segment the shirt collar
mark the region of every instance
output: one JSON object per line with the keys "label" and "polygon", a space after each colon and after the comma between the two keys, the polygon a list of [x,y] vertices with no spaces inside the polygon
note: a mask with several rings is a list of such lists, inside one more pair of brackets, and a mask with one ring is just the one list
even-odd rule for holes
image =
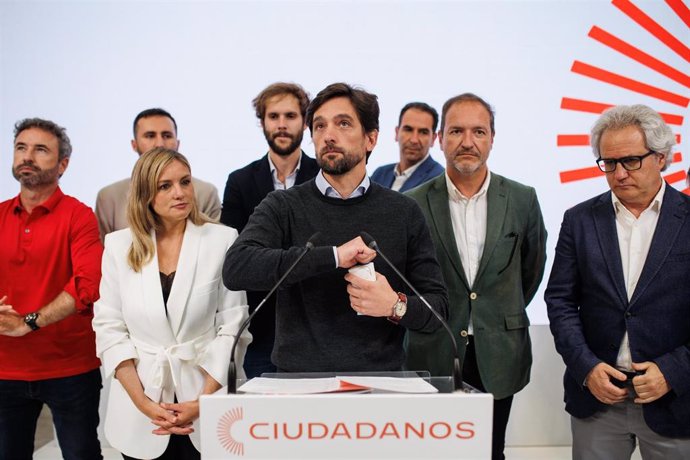
{"label": "shirt collar", "polygon": [[448,193],[449,199],[457,202],[462,201],[466,201],[472,198],[478,198],[487,193],[490,181],[491,174],[489,170],[487,170],[487,175],[482,185],[476,194],[472,197],[468,198],[463,195],[455,186],[446,171],[445,175]]}
{"label": "shirt collar", "polygon": [[325,196],[343,199],[345,200],[358,197],[364,195],[370,186],[370,178],[365,173],[365,176],[361,183],[356,187],[349,197],[343,198],[328,182],[323,175],[323,171],[321,169],[315,178],[315,183],[320,192]]}
{"label": "shirt collar", "polygon": [[[275,177],[276,172],[276,168],[274,164],[271,159],[271,156],[270,151],[267,155],[270,171],[273,177]],[[300,169],[302,156],[300,151],[300,153],[299,158],[295,168],[288,176],[291,176],[298,173]]]}
{"label": "shirt collar", "polygon": [[412,175],[421,165],[423,163],[430,157],[430,153],[426,153],[428,154],[420,161],[414,165],[399,173],[399,168],[400,162],[394,168],[394,174],[396,177],[403,176],[408,177]]}
{"label": "shirt collar", "polygon": [[[665,181],[662,179],[662,183],[660,188],[658,192],[653,199],[650,204],[644,211],[651,209],[658,213],[660,210],[662,203],[666,185]],[[623,208],[625,208],[625,206],[616,195],[612,191],[611,195],[612,197],[612,201],[614,209],[617,214]]]}
{"label": "shirt collar", "polygon": [[[44,208],[48,212],[53,211],[61,199],[64,195],[59,186],[58,186],[51,196],[42,203],[38,205],[35,209],[40,208]],[[21,204],[20,195],[18,195],[13,199],[12,206],[13,212],[18,213],[19,210],[25,210]]]}

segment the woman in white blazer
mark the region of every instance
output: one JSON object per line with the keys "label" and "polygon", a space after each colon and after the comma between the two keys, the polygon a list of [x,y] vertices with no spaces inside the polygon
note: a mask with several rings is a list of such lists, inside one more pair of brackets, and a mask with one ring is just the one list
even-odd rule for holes
{"label": "woman in white blazer", "polygon": [[[172,150],[157,148],[142,155],[134,167],[128,206],[129,228],[106,235],[99,300],[95,305],[93,325],[96,334],[97,350],[107,377],[112,376],[105,423],[105,433],[109,443],[127,458],[146,459],[199,458],[199,395],[213,393],[226,383],[230,350],[240,325],[249,316],[245,293],[228,291],[222,284],[221,270],[225,253],[237,236],[237,230],[210,222],[198,209],[194,197],[190,166],[185,157]],[[240,340],[236,359],[239,370],[252,335],[245,333]]]}

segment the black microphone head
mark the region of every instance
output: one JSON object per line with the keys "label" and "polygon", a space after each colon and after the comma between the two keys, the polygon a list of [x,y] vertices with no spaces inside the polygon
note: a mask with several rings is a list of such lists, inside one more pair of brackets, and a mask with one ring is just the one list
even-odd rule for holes
{"label": "black microphone head", "polygon": [[317,231],[310,237],[305,245],[306,248],[310,250],[314,248],[317,239],[319,239],[321,235],[321,232]]}
{"label": "black microphone head", "polygon": [[371,235],[364,231],[360,231],[360,236],[368,247],[376,250],[378,247],[377,243]]}

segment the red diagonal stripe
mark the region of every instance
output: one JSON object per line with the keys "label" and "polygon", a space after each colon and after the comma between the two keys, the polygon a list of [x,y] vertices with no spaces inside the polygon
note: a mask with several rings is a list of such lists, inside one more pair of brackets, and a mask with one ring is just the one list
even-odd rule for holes
{"label": "red diagonal stripe", "polygon": [[612,4],[621,10],[625,14],[659,40],[687,61],[690,62],[690,49],[679,40],[628,0],[612,0]]}
{"label": "red diagonal stripe", "polygon": [[661,74],[689,88],[690,88],[690,75],[685,74],[668,65],[648,54],[594,25],[588,35],[592,38],[607,46]]}
{"label": "red diagonal stripe", "polygon": [[675,154],[674,152],[672,159],[672,163],[682,162],[682,153],[680,152],[676,152]]}
{"label": "red diagonal stripe", "polygon": [[589,145],[589,136],[585,134],[584,135],[580,134],[572,134],[568,135],[564,134],[559,134],[557,137],[557,146],[585,146]]}
{"label": "red diagonal stripe", "polygon": [[561,183],[564,183],[588,179],[604,175],[604,173],[596,166],[592,167],[582,168],[580,169],[568,170],[560,172],[560,179]]}
{"label": "red diagonal stripe", "polygon": [[661,89],[602,69],[576,60],[573,65],[570,71],[610,84],[642,94],[649,96],[684,107],[687,107],[690,103],[690,99],[684,97]]}
{"label": "red diagonal stripe", "polygon": [[671,184],[677,182],[679,182],[685,180],[686,176],[686,171],[682,170],[680,171],[663,176],[666,181]]}
{"label": "red diagonal stripe", "polygon": [[[608,108],[612,107],[612,104],[608,104],[563,97],[561,103],[561,109],[585,112],[599,114]],[[682,125],[684,121],[684,117],[679,115],[660,113],[662,117],[668,124],[677,125]]]}
{"label": "red diagonal stripe", "polygon": [[564,109],[585,112],[599,114],[605,110],[614,106],[611,104],[607,104],[589,101],[563,97],[561,103],[561,108]]}
{"label": "red diagonal stripe", "polygon": [[676,125],[681,126],[682,125],[684,121],[684,117],[679,115],[667,114],[659,112],[659,113],[667,124]]}
{"label": "red diagonal stripe", "polygon": [[680,144],[681,142],[681,135],[679,134],[677,134],[675,135],[676,139],[676,144]]}
{"label": "red diagonal stripe", "polygon": [[687,194],[685,195],[690,195],[690,188],[687,188],[683,190],[682,189],[682,193]]}
{"label": "red diagonal stripe", "polygon": [[666,2],[672,9],[689,28],[690,26],[690,9],[680,0],[666,0]]}

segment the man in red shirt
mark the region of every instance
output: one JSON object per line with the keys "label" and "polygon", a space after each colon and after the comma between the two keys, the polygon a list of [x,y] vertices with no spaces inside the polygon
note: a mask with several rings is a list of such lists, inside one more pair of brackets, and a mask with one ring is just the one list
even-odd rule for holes
{"label": "man in red shirt", "polygon": [[20,195],[0,204],[0,457],[15,460],[32,459],[36,422],[44,403],[51,409],[59,443],[65,459],[102,459],[97,435],[99,398],[101,386],[100,364],[95,352],[95,339],[91,324],[93,303],[98,297],[102,249],[96,219],[90,208],[59,190],[58,181],[67,168],[72,148],[64,129],[50,121],[34,118],[20,121],[15,126],[13,175],[20,183]]}

